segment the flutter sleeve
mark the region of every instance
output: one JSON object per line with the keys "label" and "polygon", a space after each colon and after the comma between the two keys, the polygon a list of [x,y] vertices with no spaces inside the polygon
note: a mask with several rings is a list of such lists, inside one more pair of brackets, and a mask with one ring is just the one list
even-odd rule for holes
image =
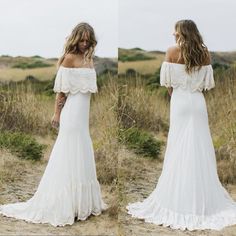
{"label": "flutter sleeve", "polygon": [[96,93],[97,91],[97,80],[96,73],[95,69],[87,68],[68,68],[60,66],[58,70],[56,76],[53,89],[54,92],[62,92],[67,94],[69,93],[74,94],[78,92],[87,93],[87,92]]}
{"label": "flutter sleeve", "polygon": [[213,69],[211,65],[207,66],[207,67],[204,79],[204,90],[209,90],[213,88],[214,87],[215,87],[214,75],[213,74]]}
{"label": "flutter sleeve", "polygon": [[167,87],[171,87],[171,67],[168,63],[164,62],[163,62],[161,66],[160,75],[160,85],[163,86]]}
{"label": "flutter sleeve", "polygon": [[64,70],[60,67],[57,72],[56,77],[54,83],[53,91],[56,93],[58,92],[69,93],[70,87],[68,78],[67,71]]}

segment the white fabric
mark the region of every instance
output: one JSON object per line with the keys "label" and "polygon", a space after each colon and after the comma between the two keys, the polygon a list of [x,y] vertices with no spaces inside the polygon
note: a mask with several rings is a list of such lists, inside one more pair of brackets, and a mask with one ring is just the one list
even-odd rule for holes
{"label": "white fabric", "polygon": [[197,90],[200,91],[205,90],[209,90],[215,86],[215,84],[213,76],[213,70],[211,65],[202,66],[200,70],[196,70],[192,73],[190,74],[186,73],[184,64],[171,63],[167,62],[163,62],[160,73],[160,83],[162,86],[171,87],[175,88],[180,87],[184,89],[188,89],[187,88],[193,92]]}
{"label": "white fabric", "polygon": [[[103,201],[101,195],[100,186],[97,179],[93,147],[89,131],[89,113],[91,93],[83,91],[83,93],[79,91],[75,94],[69,93],[65,104],[61,112],[60,119],[60,125],[58,135],[50,155],[50,158],[37,190],[32,198],[25,202],[13,203],[0,206],[0,213],[6,216],[24,220],[35,223],[49,223],[54,226],[63,226],[67,224],[73,224],[76,216],[78,220],[85,220],[90,214],[99,215],[107,206]],[[85,79],[89,78],[83,76],[93,72],[87,69],[69,70],[59,71],[57,77],[61,81],[68,79],[72,81],[76,79],[75,73],[79,79]],[[83,88],[90,89],[95,87],[90,87],[91,83],[88,80],[88,87],[83,81]],[[75,91],[72,87],[68,90],[68,87],[62,87],[62,91],[70,91]],[[58,81],[55,81],[56,91],[59,91],[57,85]]]}
{"label": "white fabric", "polygon": [[78,92],[79,91],[84,93],[89,92],[93,93],[97,92],[96,72],[94,68],[69,68],[61,66],[60,66],[57,73],[55,80],[53,91],[56,92],[62,92],[67,94],[69,93],[74,94]]}
{"label": "white fabric", "polygon": [[[175,229],[187,230],[204,229],[212,229],[219,230],[228,225],[236,224],[236,204],[231,198],[220,182],[217,173],[217,169],[214,149],[208,123],[208,116],[204,96],[194,85],[195,92],[192,91],[192,87],[178,86],[174,86],[171,98],[170,111],[170,125],[162,172],[157,184],[152,193],[145,199],[141,202],[129,203],[127,207],[128,213],[133,216],[158,225],[169,226]],[[170,78],[169,72],[175,81],[185,81],[190,78],[181,71],[183,67],[174,64],[170,65],[163,63],[161,80],[166,82],[166,78]],[[205,74],[208,67],[203,67],[198,75]],[[173,85],[172,80],[170,84],[168,81],[168,85]],[[180,75],[185,78],[179,78]],[[213,80],[212,76],[208,77]],[[205,87],[210,88],[207,84]],[[190,80],[188,84],[192,84]],[[179,85],[184,84],[180,82]]]}

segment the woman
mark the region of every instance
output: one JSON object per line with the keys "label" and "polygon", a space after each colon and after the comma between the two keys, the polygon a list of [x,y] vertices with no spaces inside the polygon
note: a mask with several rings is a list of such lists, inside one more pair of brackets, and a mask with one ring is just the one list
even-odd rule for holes
{"label": "woman", "polygon": [[50,156],[45,172],[33,197],[25,202],[4,205],[0,206],[0,213],[6,216],[24,220],[35,223],[48,223],[54,226],[63,226],[67,224],[73,224],[75,220],[85,220],[90,214],[97,215],[107,208],[101,197],[100,186],[96,176],[96,172],[93,148],[89,132],[89,117],[90,99],[91,93],[97,92],[96,75],[92,58],[95,46],[97,45],[93,28],[88,23],[80,23],[74,28],[65,45],[63,56],[59,59],[58,64],[59,68],[56,76],[53,90],[57,93],[55,105],[55,112],[52,118],[52,126],[59,128],[59,132]]}
{"label": "woman", "polygon": [[158,225],[169,226],[174,229],[189,230],[195,230],[212,229],[219,230],[228,225],[236,224],[236,203],[231,199],[229,195],[220,183],[217,173],[215,154],[208,123],[208,116],[205,101],[202,90],[209,90],[215,86],[209,53],[195,24],[192,20],[181,20],[176,23],[174,33],[177,45],[168,49],[166,54],[166,58],[161,67],[160,78],[161,85],[167,87],[171,96],[170,113],[170,125],[162,173],[154,190],[144,201],[127,205],[128,213],[133,216]]}

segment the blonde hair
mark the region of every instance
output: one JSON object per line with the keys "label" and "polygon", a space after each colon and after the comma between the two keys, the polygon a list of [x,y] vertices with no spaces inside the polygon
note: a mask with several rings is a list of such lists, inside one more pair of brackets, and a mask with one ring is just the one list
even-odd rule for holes
{"label": "blonde hair", "polygon": [[192,20],[181,20],[175,23],[175,30],[178,34],[177,43],[179,45],[181,53],[180,56],[184,61],[186,67],[185,69],[187,73],[191,73],[196,66],[200,70],[201,66],[205,64],[206,62],[210,57],[208,50],[206,46],[203,41],[201,34],[200,34],[196,25]]}
{"label": "blonde hair", "polygon": [[59,67],[63,61],[66,55],[66,54],[70,53],[74,54],[78,54],[80,51],[79,47],[79,43],[86,33],[88,34],[89,42],[89,47],[84,54],[84,62],[90,61],[92,58],[94,54],[94,50],[96,45],[97,45],[97,41],[96,39],[94,30],[88,23],[82,22],[75,26],[71,33],[67,38],[67,40],[64,46],[64,50],[63,54],[59,59],[57,65]]}

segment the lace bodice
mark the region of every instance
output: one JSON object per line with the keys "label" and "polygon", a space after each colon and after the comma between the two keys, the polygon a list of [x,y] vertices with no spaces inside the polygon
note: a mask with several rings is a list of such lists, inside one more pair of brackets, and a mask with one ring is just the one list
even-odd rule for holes
{"label": "lace bodice", "polygon": [[190,74],[188,74],[185,70],[185,66],[184,64],[180,64],[167,62],[163,62],[161,67],[160,76],[160,83],[162,86],[171,87],[175,88],[180,87],[184,89],[188,89],[192,91],[192,92],[197,91],[208,90],[214,87],[215,85],[213,74],[213,70],[211,65],[206,65],[201,67],[200,71],[195,71]]}
{"label": "lace bodice", "polygon": [[60,66],[57,72],[54,84],[53,91],[56,92],[62,92],[67,94],[69,93],[74,94],[78,92],[82,92],[84,93],[89,92],[93,93],[97,92],[97,79],[96,72],[94,68],[69,68],[61,66]]}

